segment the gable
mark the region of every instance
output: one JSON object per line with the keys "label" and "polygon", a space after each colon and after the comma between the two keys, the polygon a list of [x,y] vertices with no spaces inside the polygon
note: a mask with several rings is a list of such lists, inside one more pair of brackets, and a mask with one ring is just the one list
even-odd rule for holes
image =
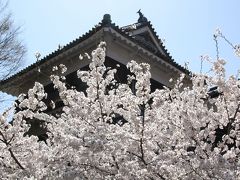
{"label": "gable", "polygon": [[166,56],[166,53],[165,53],[163,48],[161,44],[161,40],[160,40],[157,38],[156,37],[150,28],[149,29],[148,23],[145,25],[140,25],[140,27],[137,27],[137,25],[131,25],[131,26],[136,28],[132,29],[125,29],[126,27],[121,28],[130,35],[129,36],[133,37],[138,43],[142,45],[146,48],[151,50],[152,51],[156,53],[158,52]]}

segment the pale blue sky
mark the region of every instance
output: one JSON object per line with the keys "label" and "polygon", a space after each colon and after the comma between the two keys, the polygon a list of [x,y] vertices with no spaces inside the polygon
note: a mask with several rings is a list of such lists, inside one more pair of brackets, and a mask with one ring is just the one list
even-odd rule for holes
{"label": "pale blue sky", "polygon": [[[166,47],[177,63],[182,65],[188,60],[190,64],[188,68],[194,72],[200,72],[200,55],[207,54],[214,58],[216,57],[215,45],[213,39],[213,34],[216,28],[220,28],[225,35],[235,44],[240,43],[240,25],[239,21],[240,17],[240,0],[203,0],[199,1],[191,0],[125,0],[118,1],[110,0],[92,1],[70,0],[10,0],[9,9],[12,11],[16,24],[22,26],[22,33],[21,37],[28,50],[26,58],[25,67],[35,61],[34,52],[39,51],[44,56],[57,49],[58,44],[64,45],[91,29],[95,25],[102,20],[102,16],[106,13],[111,13],[112,21],[121,26],[127,25],[136,22],[138,18],[137,11],[141,8],[143,13],[152,23],[156,31],[160,38],[164,38]],[[240,65],[240,59],[235,56],[232,49],[223,41],[220,41],[220,55],[228,61],[227,69],[229,74],[235,74]],[[209,68],[205,62],[203,71],[208,72]]]}

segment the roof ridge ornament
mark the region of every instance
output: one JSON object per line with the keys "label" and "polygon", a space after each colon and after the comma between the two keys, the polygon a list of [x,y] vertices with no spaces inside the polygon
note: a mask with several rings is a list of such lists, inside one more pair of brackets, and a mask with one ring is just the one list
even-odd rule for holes
{"label": "roof ridge ornament", "polygon": [[112,21],[111,20],[111,15],[109,14],[104,14],[102,22],[102,24],[106,25],[110,25]]}
{"label": "roof ridge ornament", "polygon": [[139,14],[138,23],[144,23],[148,22],[147,18],[145,17],[141,11],[141,9],[140,9],[136,12]]}

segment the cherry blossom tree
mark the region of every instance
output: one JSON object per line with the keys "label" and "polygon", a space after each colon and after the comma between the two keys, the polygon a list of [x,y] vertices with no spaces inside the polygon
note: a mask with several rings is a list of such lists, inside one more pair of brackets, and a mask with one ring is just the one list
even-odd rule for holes
{"label": "cherry blossom tree", "polygon": [[[86,92],[80,92],[73,88],[67,88],[62,76],[52,75],[51,79],[64,104],[61,115],[57,116],[44,113],[48,105],[43,102],[47,96],[42,85],[37,82],[27,95],[22,95],[18,98],[19,104],[17,105],[20,110],[15,113],[11,123],[6,122],[7,112],[0,117],[0,179],[119,179],[240,179],[240,164],[239,159],[240,149],[240,81],[233,76],[225,77],[224,68],[225,61],[220,59],[213,63],[212,71],[216,74],[212,77],[200,74],[191,76],[192,87],[184,87],[184,74],[179,78],[172,89],[167,87],[151,92],[150,87],[150,66],[145,63],[130,62],[127,66],[131,74],[128,78],[128,84],[123,84],[116,81],[114,77],[117,70],[109,68],[104,65],[105,55],[105,43],[100,43],[99,47],[93,51],[91,56],[92,60],[89,66],[89,71],[78,70],[78,76],[87,86]],[[39,141],[37,136],[28,136],[29,126],[28,119],[44,122],[43,126],[46,130],[48,137],[46,141]],[[209,87],[217,86],[217,96],[212,96]],[[67,67],[60,65],[53,70],[59,69],[65,72]]]}

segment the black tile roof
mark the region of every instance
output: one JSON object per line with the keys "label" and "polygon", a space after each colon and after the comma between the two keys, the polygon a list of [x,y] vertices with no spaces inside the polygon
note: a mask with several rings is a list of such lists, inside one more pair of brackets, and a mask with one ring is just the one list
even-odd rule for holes
{"label": "black tile roof", "polygon": [[[44,63],[52,58],[53,58],[70,49],[83,41],[87,39],[100,30],[104,27],[110,27],[116,31],[123,36],[129,39],[134,42],[141,47],[148,50],[152,52],[151,48],[149,48],[140,43],[130,36],[127,29],[123,29],[127,26],[121,28],[113,23],[112,24],[110,15],[106,14],[105,14],[103,19],[100,23],[84,34],[71,42],[70,42],[64,46],[60,49],[56,50],[50,54],[46,56],[40,60],[30,65],[24,69],[4,80],[0,81],[0,86],[5,84],[9,82],[15,78],[22,75]],[[187,74],[190,74],[190,71],[189,71],[183,67],[176,63],[167,51],[165,47],[162,43],[151,24],[149,20],[148,22],[140,23],[136,23],[136,28],[141,28],[145,26],[148,26],[152,33],[158,41],[159,44],[162,49],[167,56],[164,55],[159,52],[156,55],[175,67],[181,71]]]}

